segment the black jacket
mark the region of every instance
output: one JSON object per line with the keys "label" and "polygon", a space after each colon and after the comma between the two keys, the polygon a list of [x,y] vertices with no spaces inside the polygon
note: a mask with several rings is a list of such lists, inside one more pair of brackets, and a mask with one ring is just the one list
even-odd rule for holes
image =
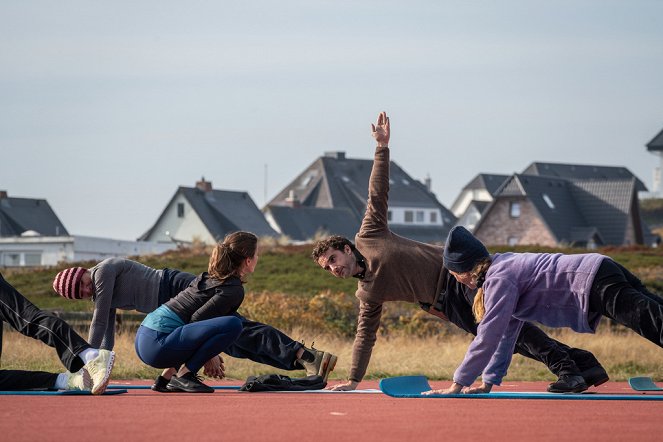
{"label": "black jacket", "polygon": [[233,277],[223,282],[209,276],[208,272],[203,272],[192,281],[190,285],[176,296],[165,303],[174,312],[186,323],[195,322],[217,317],[233,315],[244,300],[244,290],[240,278]]}

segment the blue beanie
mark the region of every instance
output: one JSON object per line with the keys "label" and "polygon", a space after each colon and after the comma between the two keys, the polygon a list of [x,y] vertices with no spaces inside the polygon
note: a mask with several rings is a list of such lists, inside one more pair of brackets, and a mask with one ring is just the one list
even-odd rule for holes
{"label": "blue beanie", "polygon": [[461,226],[456,226],[449,232],[445,246],[443,258],[445,267],[449,270],[458,273],[464,273],[472,270],[479,260],[490,256],[485,246],[465,228]]}

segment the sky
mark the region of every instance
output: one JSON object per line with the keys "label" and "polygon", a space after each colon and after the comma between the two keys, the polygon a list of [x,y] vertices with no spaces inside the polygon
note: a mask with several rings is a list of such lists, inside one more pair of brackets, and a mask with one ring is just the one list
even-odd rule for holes
{"label": "sky", "polygon": [[215,189],[247,191],[260,208],[326,151],[344,151],[349,158],[373,158],[374,146],[369,129],[380,111],[387,111],[391,121],[391,158],[416,180],[430,177],[437,199],[448,208],[465,185],[479,173],[513,174],[535,161],[625,166],[652,189],[653,171],[659,160],[644,146],[663,129],[663,1],[654,0],[468,1],[366,0],[195,1],[152,0],[6,1],[0,2],[0,188],[12,197],[45,198],[71,234],[134,240],[151,227],[179,186],[193,187],[203,176]]}

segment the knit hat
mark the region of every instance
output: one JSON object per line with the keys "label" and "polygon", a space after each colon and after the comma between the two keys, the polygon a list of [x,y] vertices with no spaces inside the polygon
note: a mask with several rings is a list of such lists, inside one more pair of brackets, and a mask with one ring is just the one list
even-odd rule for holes
{"label": "knit hat", "polygon": [[445,246],[443,258],[445,267],[449,270],[458,273],[462,273],[471,271],[479,260],[490,256],[484,245],[465,228],[461,226],[456,226],[449,232]]}
{"label": "knit hat", "polygon": [[53,282],[53,289],[60,295],[68,299],[81,299],[80,286],[81,280],[87,269],[80,267],[72,267],[59,272],[56,276]]}

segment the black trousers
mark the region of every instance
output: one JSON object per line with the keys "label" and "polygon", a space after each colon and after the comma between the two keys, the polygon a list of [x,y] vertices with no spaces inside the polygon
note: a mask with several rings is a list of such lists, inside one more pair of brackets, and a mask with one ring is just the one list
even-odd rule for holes
{"label": "black trousers", "polygon": [[[238,314],[234,314],[242,321],[243,330],[236,341],[226,349],[225,353],[232,357],[245,359],[285,370],[298,370],[303,368],[296,361],[296,354],[303,345],[271,326],[255,321],[250,320]],[[159,300],[160,304],[175,296],[187,287],[195,279],[195,275],[177,270],[171,269],[164,269],[159,294]]]}
{"label": "black trousers", "polygon": [[[24,335],[41,341],[55,349],[63,365],[71,372],[76,372],[84,366],[83,361],[76,355],[91,346],[81,337],[63,320],[55,316],[43,312],[22,295],[3,278],[0,273],[0,356],[2,349],[2,328],[6,322],[17,331]],[[50,388],[55,381],[48,373],[16,370],[0,370],[0,389]]]}
{"label": "black trousers", "polygon": [[633,330],[640,335],[659,346],[663,348],[663,299],[647,290],[640,280],[625,268],[611,259],[604,259],[595,277],[590,294],[589,303],[589,317],[590,323],[599,315],[604,315]]}
{"label": "black trousers", "polygon": [[[550,337],[539,328],[532,324],[526,322],[523,326],[517,340],[514,352],[541,362],[546,365],[551,372],[557,376],[569,374],[577,375],[590,368],[601,365],[591,352],[582,349],[572,348]],[[445,315],[450,321],[463,330],[476,336],[477,332],[477,326],[472,311],[472,302],[476,292],[457,282],[453,276],[449,275],[446,282],[446,289],[439,297],[434,307]]]}

